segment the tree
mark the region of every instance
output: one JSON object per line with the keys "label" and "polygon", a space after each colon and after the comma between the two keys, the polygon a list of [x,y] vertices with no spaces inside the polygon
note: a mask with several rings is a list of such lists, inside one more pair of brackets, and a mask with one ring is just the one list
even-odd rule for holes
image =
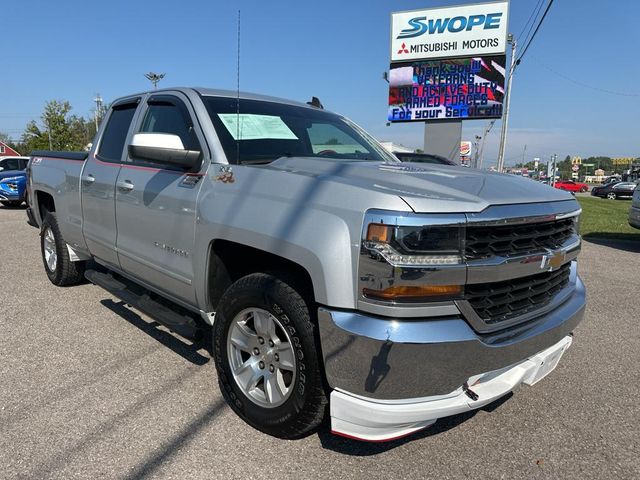
{"label": "tree", "polygon": [[561,179],[572,179],[572,167],[571,158],[568,154],[565,159],[555,164]]}
{"label": "tree", "polygon": [[21,140],[25,152],[41,149],[62,150],[83,150],[92,139],[92,135],[84,118],[69,114],[72,108],[68,101],[61,101],[53,100],[46,103],[41,119],[43,129],[33,120],[27,124]]}
{"label": "tree", "polygon": [[21,139],[21,143],[23,147],[23,151],[28,154],[30,151],[36,150],[49,149],[48,136],[46,132],[41,131],[35,121],[31,120],[27,125]]}
{"label": "tree", "polygon": [[514,166],[517,168],[525,168],[529,170],[534,170],[535,168],[535,161],[528,161],[530,162],[522,163],[518,163]]}

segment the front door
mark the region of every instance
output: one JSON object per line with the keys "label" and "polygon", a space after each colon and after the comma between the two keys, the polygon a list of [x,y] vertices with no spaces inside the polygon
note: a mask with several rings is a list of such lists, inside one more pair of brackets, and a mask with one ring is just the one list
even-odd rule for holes
{"label": "front door", "polygon": [[[186,172],[180,169],[127,158],[121,169],[116,184],[117,249],[121,268],[144,282],[188,303],[195,305],[193,250],[195,242],[196,209],[197,195],[202,181],[201,172]],[[194,114],[186,97],[179,93],[171,94],[163,93],[149,97],[139,119],[135,133],[167,133],[179,135],[185,149],[203,151],[204,140],[201,133],[194,124]],[[203,160],[201,171],[207,166]]]}
{"label": "front door", "polygon": [[130,99],[113,106],[95,153],[89,156],[83,170],[81,180],[81,194],[83,225],[82,229],[86,244],[91,254],[108,264],[118,267],[118,260],[116,250],[115,186],[124,153],[125,143],[132,125],[139,98]]}

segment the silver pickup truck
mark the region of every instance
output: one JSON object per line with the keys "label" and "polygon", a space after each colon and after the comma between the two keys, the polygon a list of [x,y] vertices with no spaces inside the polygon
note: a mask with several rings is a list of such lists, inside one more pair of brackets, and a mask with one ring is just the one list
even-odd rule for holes
{"label": "silver pickup truck", "polygon": [[315,428],[329,415],[333,433],[374,442],[397,438],[433,424],[438,418],[468,411],[490,403],[522,384],[533,385],[555,368],[585,310],[585,289],[577,273],[579,203],[568,193],[526,179],[446,165],[400,163],[365,132],[345,117],[323,110],[317,101],[304,104],[268,97],[207,89],[175,88],[131,95],[114,101],[89,153],[33,152],[29,167],[29,219],[41,232],[41,251],[46,274],[55,285],[75,284],[86,278],[189,339],[209,331],[221,390],[231,408],[254,428],[282,438],[298,438]]}

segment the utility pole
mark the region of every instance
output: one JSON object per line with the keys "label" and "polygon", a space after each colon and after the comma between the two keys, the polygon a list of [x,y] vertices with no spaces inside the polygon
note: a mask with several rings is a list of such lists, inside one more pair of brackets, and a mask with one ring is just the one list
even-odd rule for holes
{"label": "utility pole", "polygon": [[513,36],[513,34],[508,34],[507,40],[511,45],[511,61],[508,73],[507,86],[504,97],[504,110],[502,122],[501,138],[498,156],[497,167],[498,172],[502,172],[504,168],[504,157],[507,133],[508,119],[511,94],[511,90],[513,74],[516,64],[516,41]]}
{"label": "utility pole", "polygon": [[526,149],[527,151],[527,145],[525,143],[523,150],[522,161],[523,167],[525,163]]}
{"label": "utility pole", "polygon": [[483,138],[477,135],[475,136],[474,149],[474,155],[473,168],[476,169],[478,168],[479,154],[479,142]]}
{"label": "utility pole", "polygon": [[52,143],[51,131],[50,122],[48,118],[47,119],[46,123],[47,125],[47,129],[49,145],[49,150],[51,151],[53,150]]}
{"label": "utility pole", "polygon": [[95,98],[94,97],[94,101],[96,104],[95,114],[94,116],[96,132],[98,131],[99,123],[99,119],[102,116],[103,100],[98,92]]}
{"label": "utility pole", "polygon": [[552,157],[552,186],[556,187],[555,186],[556,180],[556,168],[557,154],[554,154]]}
{"label": "utility pole", "polygon": [[478,168],[482,170],[483,163],[484,149],[486,138],[488,134],[492,128],[495,123],[495,120],[491,120],[487,125],[485,128],[482,138],[482,142],[480,147],[479,162]]}

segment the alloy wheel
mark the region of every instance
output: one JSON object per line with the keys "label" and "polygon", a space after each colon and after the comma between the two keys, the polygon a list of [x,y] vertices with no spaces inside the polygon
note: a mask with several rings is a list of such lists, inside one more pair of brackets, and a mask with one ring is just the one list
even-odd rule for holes
{"label": "alloy wheel", "polygon": [[55,237],[51,228],[47,227],[43,234],[43,241],[45,261],[48,269],[52,272],[54,272],[56,268],[57,264],[57,254],[55,241]]}
{"label": "alloy wheel", "polygon": [[260,308],[248,308],[240,312],[234,317],[227,339],[227,349],[231,372],[236,383],[248,399],[261,407],[273,408],[283,404],[291,395],[294,385],[296,366],[295,353],[289,335],[279,320],[268,311]]}

